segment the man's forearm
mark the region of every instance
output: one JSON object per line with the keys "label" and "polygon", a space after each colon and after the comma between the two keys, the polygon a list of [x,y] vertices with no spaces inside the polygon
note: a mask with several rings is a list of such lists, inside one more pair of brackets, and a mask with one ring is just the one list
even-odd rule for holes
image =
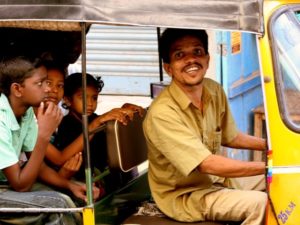
{"label": "man's forearm", "polygon": [[236,160],[217,155],[210,155],[202,162],[201,163],[198,168],[201,173],[204,173],[218,176],[231,178],[236,177],[244,177],[251,176],[260,175],[265,173],[265,163],[263,162],[252,162]]}
{"label": "man's forearm", "polygon": [[246,149],[253,150],[260,150],[262,151],[267,149],[267,141],[264,139],[246,134],[241,132],[239,132],[237,136],[229,143],[226,145],[227,147],[236,148]]}

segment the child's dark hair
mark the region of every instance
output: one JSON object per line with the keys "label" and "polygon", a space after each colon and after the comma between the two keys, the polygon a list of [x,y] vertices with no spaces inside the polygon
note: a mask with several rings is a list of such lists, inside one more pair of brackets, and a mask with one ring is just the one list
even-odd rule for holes
{"label": "child's dark hair", "polygon": [[32,76],[32,72],[36,69],[43,65],[44,65],[44,61],[40,58],[33,58],[22,56],[18,56],[16,57],[6,58],[1,60],[0,65],[0,94],[2,93],[9,97],[10,93],[10,89],[13,83],[17,83],[21,84],[28,78]]}
{"label": "child's dark hair", "polygon": [[[68,97],[72,97],[75,92],[82,87],[82,73],[72,73],[74,74],[70,74],[65,80],[64,89],[64,96]],[[87,73],[86,76],[87,79],[86,80],[87,86],[91,86],[96,88],[98,92],[102,92],[101,91],[104,85],[104,83],[100,76],[99,77],[95,77],[90,74]]]}
{"label": "child's dark hair", "polygon": [[50,60],[45,61],[45,64],[44,64],[48,71],[49,70],[57,70],[64,75],[64,79],[67,75],[67,68],[63,63],[56,61]]}
{"label": "child's dark hair", "polygon": [[169,57],[171,45],[176,41],[186,36],[193,36],[199,39],[202,43],[206,54],[208,54],[208,36],[205,30],[185,29],[167,28],[162,34],[159,40],[159,46],[160,54],[162,58],[164,63],[170,63],[170,57]]}

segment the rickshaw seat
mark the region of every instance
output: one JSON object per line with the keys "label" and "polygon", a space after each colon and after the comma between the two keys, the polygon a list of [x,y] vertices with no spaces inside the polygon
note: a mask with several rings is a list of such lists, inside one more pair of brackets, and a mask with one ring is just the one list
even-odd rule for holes
{"label": "rickshaw seat", "polygon": [[[107,150],[109,167],[114,169],[118,169],[124,172],[128,172],[147,160],[147,149],[146,142],[143,131],[142,124],[146,113],[141,117],[136,113],[133,120],[126,125],[126,126],[116,121],[109,121],[106,126],[107,144],[108,142]],[[124,225],[128,224],[151,225],[180,225],[184,224],[195,225],[230,225],[236,223],[216,222],[207,221],[203,222],[192,222],[187,223],[179,222],[165,216],[165,217],[142,215],[131,215],[124,220],[121,224]]]}
{"label": "rickshaw seat", "polygon": [[108,163],[110,168],[114,169],[118,169],[124,172],[128,172],[135,168],[139,165],[147,160],[147,148],[142,126],[142,123],[145,117],[146,112],[142,117],[135,113],[133,120],[128,123],[127,125],[123,125],[117,121],[109,121],[106,126],[106,134],[108,146],[107,145]]}

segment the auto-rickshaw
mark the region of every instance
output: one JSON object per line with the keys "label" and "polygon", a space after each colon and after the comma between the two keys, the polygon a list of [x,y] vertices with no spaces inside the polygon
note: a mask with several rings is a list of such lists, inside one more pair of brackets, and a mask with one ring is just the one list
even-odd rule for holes
{"label": "auto-rickshaw", "polygon": [[[255,37],[258,57],[259,74],[263,96],[263,104],[259,112],[263,121],[269,149],[264,157],[266,161],[266,179],[269,202],[266,212],[266,218],[265,225],[273,225],[278,224],[295,225],[300,224],[300,198],[297,191],[300,185],[300,141],[300,120],[298,108],[298,95],[300,98],[300,62],[299,58],[300,46],[300,0],[230,0],[226,1],[206,0],[184,1],[177,0],[156,1],[132,0],[120,1],[108,0],[104,1],[94,0],[67,0],[63,1],[47,0],[37,0],[35,1],[0,1],[0,40],[0,55],[28,52],[32,54],[39,54],[45,51],[51,51],[54,56],[64,59],[66,64],[73,63],[80,55],[83,77],[83,91],[86,87],[85,80],[88,62],[86,58],[86,34],[92,24],[97,24],[118,26],[155,27],[158,31],[162,28],[171,27],[231,31],[250,34]],[[84,225],[105,224],[180,224],[167,218],[159,220],[142,217],[138,220],[125,220],[133,214],[140,203],[151,198],[151,194],[147,182],[147,172],[141,173],[125,186],[97,202],[92,202],[92,182],[87,125],[86,106],[84,101],[84,112],[82,116],[84,123],[83,129],[85,146],[84,152],[86,156],[86,181],[88,189],[88,201],[85,207],[69,209],[37,208],[1,208],[0,212],[27,213],[45,212],[49,213],[58,212],[82,212]],[[137,151],[136,147],[128,141],[124,145],[126,150],[116,153],[119,157],[109,156],[113,167],[119,167],[126,172],[146,160],[146,151],[141,151],[140,155],[124,159],[132,153],[127,152],[126,146]],[[118,134],[108,132],[109,147],[117,150],[120,143]],[[121,133],[126,129],[116,123],[112,123],[98,129],[116,130]],[[139,119],[128,128],[142,134]],[[135,135],[142,141],[136,145],[145,149],[142,135]],[[10,44],[16,41],[19,45],[15,45],[13,51]],[[209,222],[200,222],[194,224],[213,224]],[[132,136],[125,136],[125,140],[131,140]],[[162,82],[162,68],[161,74],[157,74]],[[138,158],[133,163],[132,158]],[[119,143],[115,149],[115,142]],[[127,164],[122,160],[128,160]]]}

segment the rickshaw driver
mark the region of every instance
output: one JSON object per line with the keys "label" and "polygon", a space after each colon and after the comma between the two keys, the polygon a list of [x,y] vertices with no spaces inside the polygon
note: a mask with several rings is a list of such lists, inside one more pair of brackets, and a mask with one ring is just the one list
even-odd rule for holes
{"label": "rickshaw driver", "polygon": [[152,195],[159,208],[168,216],[176,220],[186,222],[211,220],[212,221],[243,221],[241,225],[259,225],[263,224],[267,199],[266,193],[262,192],[265,188],[264,176],[265,162],[248,162],[231,159],[217,154],[221,145],[229,147],[256,150],[266,150],[266,140],[251,136],[238,131],[233,118],[223,89],[217,82],[204,77],[209,65],[208,36],[204,30],[173,29],[166,29],[160,39],[159,43],[165,71],[172,77],[172,82],[152,103],[143,124],[148,147],[149,171],[148,176]]}

